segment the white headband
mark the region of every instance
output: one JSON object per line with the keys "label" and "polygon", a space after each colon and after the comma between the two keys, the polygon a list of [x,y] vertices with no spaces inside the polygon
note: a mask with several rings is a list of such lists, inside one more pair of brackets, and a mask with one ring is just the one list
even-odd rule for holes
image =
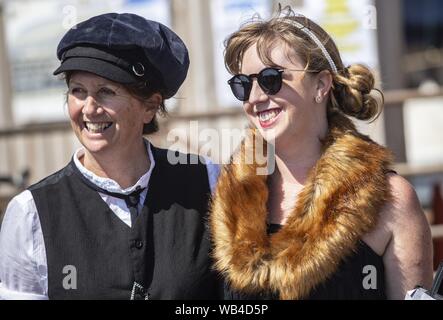
{"label": "white headband", "polygon": [[335,64],[330,55],[324,46],[315,34],[310,30],[304,26],[302,24],[291,19],[286,19],[284,21],[293,25],[308,35],[316,44],[321,50],[323,54],[328,61],[331,68],[335,73],[337,73],[337,69]]}

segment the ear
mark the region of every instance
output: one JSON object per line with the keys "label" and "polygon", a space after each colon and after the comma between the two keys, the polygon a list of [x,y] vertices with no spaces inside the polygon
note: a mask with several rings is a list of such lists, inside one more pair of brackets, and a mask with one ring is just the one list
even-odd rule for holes
{"label": "ear", "polygon": [[313,98],[320,97],[321,97],[322,102],[327,97],[331,89],[333,80],[331,74],[328,70],[324,70],[317,74],[316,80],[317,78],[316,85],[316,93],[315,91],[316,96]]}
{"label": "ear", "polygon": [[143,114],[143,122],[146,124],[150,123],[157,112],[159,108],[159,107],[163,100],[162,96],[158,93],[154,93],[144,102],[146,109],[145,107],[145,111]]}

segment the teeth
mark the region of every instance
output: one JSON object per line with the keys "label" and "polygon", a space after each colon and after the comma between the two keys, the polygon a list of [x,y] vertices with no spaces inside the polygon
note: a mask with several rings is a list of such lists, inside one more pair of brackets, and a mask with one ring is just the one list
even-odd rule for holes
{"label": "teeth", "polygon": [[270,109],[272,110],[265,111],[258,114],[260,121],[265,122],[270,120],[277,116],[280,112],[280,110],[274,109]]}
{"label": "teeth", "polygon": [[89,132],[94,133],[101,133],[111,126],[112,124],[112,122],[98,122],[94,123],[90,122],[85,122],[85,126]]}

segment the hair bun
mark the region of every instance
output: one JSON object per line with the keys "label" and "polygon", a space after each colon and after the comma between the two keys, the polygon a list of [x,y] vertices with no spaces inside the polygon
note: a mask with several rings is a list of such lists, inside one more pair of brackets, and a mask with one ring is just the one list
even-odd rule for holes
{"label": "hair bun", "polygon": [[360,120],[369,120],[377,117],[381,109],[380,103],[370,94],[374,88],[375,81],[373,73],[365,66],[360,64],[354,64],[345,68],[341,74],[334,74],[334,87],[332,93],[332,101],[333,107],[337,108],[347,115],[354,117]]}
{"label": "hair bun", "polygon": [[349,86],[354,89],[361,92],[363,94],[369,94],[374,87],[375,80],[373,75],[371,71],[366,67],[359,64],[355,64],[348,67],[349,81]]}

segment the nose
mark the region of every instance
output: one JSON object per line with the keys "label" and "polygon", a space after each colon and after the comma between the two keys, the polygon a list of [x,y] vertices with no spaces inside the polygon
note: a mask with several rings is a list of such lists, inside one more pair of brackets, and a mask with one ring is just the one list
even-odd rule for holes
{"label": "nose", "polygon": [[85,115],[94,115],[103,113],[103,109],[102,107],[94,97],[90,95],[88,95],[88,96],[84,101],[82,112]]}
{"label": "nose", "polygon": [[265,102],[268,98],[268,96],[259,85],[257,81],[257,79],[254,79],[249,97],[248,102],[253,105],[256,104],[263,102]]}

